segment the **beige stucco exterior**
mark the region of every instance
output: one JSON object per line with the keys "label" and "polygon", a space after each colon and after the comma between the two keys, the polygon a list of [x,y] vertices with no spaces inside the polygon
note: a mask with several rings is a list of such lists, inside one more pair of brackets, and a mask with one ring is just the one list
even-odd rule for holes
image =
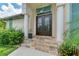
{"label": "beige stucco exterior", "polygon": [[[50,5],[48,4],[27,4],[27,5],[29,9],[28,10],[30,9],[29,13],[28,11],[29,19],[29,32],[31,28],[32,30],[33,36],[36,36],[36,15],[37,17],[36,12],[36,8],[44,7],[45,6]],[[52,9],[52,37],[56,37],[56,11],[55,13],[56,9],[56,5],[55,4],[51,4],[52,6],[51,11]]]}
{"label": "beige stucco exterior", "polygon": [[[17,30],[21,30],[24,31],[24,20],[23,15],[17,15],[7,18],[5,18],[6,24],[6,28],[9,29],[10,29],[10,20],[11,20],[12,23],[11,24],[13,29]],[[11,19],[9,20],[9,18],[13,18]]]}
{"label": "beige stucco exterior", "polygon": [[[68,4],[61,4],[51,3],[53,4],[47,3],[27,3],[26,6],[27,4],[26,10],[28,17],[28,33],[31,32],[32,32],[34,38],[36,35],[37,37],[36,32],[36,18],[37,14],[36,13],[36,9],[39,8],[50,5],[53,7],[51,7],[52,15],[52,36],[56,41],[57,37],[57,10],[59,7],[63,7],[64,13],[63,11],[64,14],[63,19],[64,17],[63,22],[63,30],[64,32],[63,33],[68,30],[66,29],[69,29],[69,22],[68,24],[70,16],[69,15],[70,10],[68,9],[70,9],[70,5]],[[24,32],[24,18],[19,19],[15,17],[14,17],[12,21],[13,22],[12,26],[13,24],[13,28],[18,29],[22,29]],[[9,24],[7,20],[6,26],[8,29],[9,25]]]}
{"label": "beige stucco exterior", "polygon": [[17,31],[19,29],[23,31],[24,30],[23,26],[24,28],[23,23],[24,20],[22,19],[15,19],[11,22],[13,22],[12,25],[12,27],[16,29]]}
{"label": "beige stucco exterior", "polygon": [[[40,4],[36,3],[27,3],[26,6],[27,4],[26,12],[27,10],[28,20],[28,33],[31,32],[32,32],[32,33],[34,37],[37,36],[36,33],[36,18],[37,14],[36,13],[36,9],[39,8],[50,5],[53,7],[51,7],[52,15],[52,37],[55,39],[57,39],[57,10],[59,7],[63,7],[64,12],[62,13],[64,13],[63,18],[64,18],[63,21],[63,29],[64,33],[63,31],[64,34],[65,30],[66,32],[69,27],[69,22],[68,24],[70,16],[69,15],[70,9],[69,11],[70,5],[68,4],[59,4],[51,3],[53,4],[47,3],[48,4],[44,3],[38,3]],[[12,21],[13,22],[12,26],[13,24],[13,28],[17,29],[21,29],[24,30],[24,18],[19,19],[15,17],[14,17]],[[9,25],[7,20],[7,24],[6,27],[8,28]]]}
{"label": "beige stucco exterior", "polygon": [[33,36],[36,36],[36,15],[37,17],[36,13],[36,9],[42,7],[49,5],[53,6],[51,7],[52,15],[52,37],[56,38],[57,36],[57,8],[62,7],[63,7],[64,12],[62,13],[64,13],[63,18],[64,18],[63,21],[63,29],[64,33],[63,31],[64,34],[65,30],[66,32],[69,27],[69,23],[68,25],[69,19],[70,18],[69,15],[70,10],[69,12],[70,5],[68,4],[59,4],[51,3],[53,4],[48,4],[38,3],[40,4],[36,3],[28,3],[26,4],[28,9],[27,8],[27,13],[29,16],[29,33],[31,31],[33,34]]}
{"label": "beige stucco exterior", "polygon": [[[59,44],[62,40],[63,42],[64,36],[64,32],[68,30],[69,30],[69,26],[70,14],[69,15],[70,11],[70,4],[61,4],[51,3],[53,4],[47,3],[25,3],[24,5],[26,6],[23,6],[23,16],[24,14],[23,18],[20,19],[16,18],[15,18],[12,20],[13,24],[13,28],[18,29],[22,29],[24,32],[25,37],[26,35],[25,40],[28,39],[29,41],[28,34],[30,31],[33,35],[32,41],[33,40],[31,43],[31,46],[29,46],[35,48],[46,51],[47,52],[51,52],[52,53],[51,49],[53,48],[56,43],[58,46],[58,42]],[[37,37],[36,32],[36,15],[37,17],[36,9],[39,8],[46,6],[49,6],[47,5],[51,5],[51,9],[52,13],[51,11],[52,15],[52,36],[45,36],[42,38],[41,35]],[[8,26],[8,20],[7,22],[7,28]],[[39,38],[40,36],[41,38]]]}
{"label": "beige stucco exterior", "polygon": [[8,30],[9,26],[9,21],[7,19],[6,23],[6,27]]}
{"label": "beige stucco exterior", "polygon": [[[23,19],[13,19],[12,22],[12,28],[16,30],[20,30],[24,31],[24,30],[23,26],[24,28],[23,23]],[[6,28],[9,29],[9,21],[6,21]]]}

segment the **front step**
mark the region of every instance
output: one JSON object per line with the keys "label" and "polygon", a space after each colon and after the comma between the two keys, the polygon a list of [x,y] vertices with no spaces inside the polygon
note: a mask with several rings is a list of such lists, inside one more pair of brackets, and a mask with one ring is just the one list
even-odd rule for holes
{"label": "front step", "polygon": [[48,53],[58,55],[57,50],[58,46],[55,39],[51,37],[43,36],[38,36],[34,37],[31,41],[29,40],[28,40],[24,42],[24,46],[37,49]]}
{"label": "front step", "polygon": [[21,46],[26,47],[30,47],[32,42],[32,40],[28,39],[30,40],[24,40],[24,41],[21,45]]}
{"label": "front step", "polygon": [[[57,50],[58,46],[56,40],[54,38],[45,36],[38,36],[34,38],[33,37],[32,47],[34,47],[39,50],[47,52],[51,54],[53,54],[53,52],[56,56],[57,54]],[[55,54],[55,52],[56,52],[56,53]]]}

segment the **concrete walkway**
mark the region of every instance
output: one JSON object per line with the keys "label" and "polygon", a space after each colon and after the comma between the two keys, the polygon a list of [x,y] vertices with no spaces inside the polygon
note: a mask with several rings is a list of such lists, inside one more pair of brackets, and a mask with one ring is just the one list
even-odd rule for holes
{"label": "concrete walkway", "polygon": [[51,56],[49,54],[38,50],[33,49],[33,48],[21,47],[19,48],[7,56]]}

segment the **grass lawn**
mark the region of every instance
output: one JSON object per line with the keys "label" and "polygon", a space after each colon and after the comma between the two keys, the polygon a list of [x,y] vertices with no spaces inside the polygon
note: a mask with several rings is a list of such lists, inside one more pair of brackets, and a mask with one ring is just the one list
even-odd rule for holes
{"label": "grass lawn", "polygon": [[8,55],[19,47],[16,46],[6,45],[0,45],[0,56],[7,56]]}

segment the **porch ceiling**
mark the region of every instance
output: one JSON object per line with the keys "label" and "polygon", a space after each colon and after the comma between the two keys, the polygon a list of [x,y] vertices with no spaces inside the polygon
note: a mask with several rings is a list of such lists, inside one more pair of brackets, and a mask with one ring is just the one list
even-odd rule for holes
{"label": "porch ceiling", "polygon": [[33,8],[38,8],[42,7],[46,5],[50,5],[50,3],[28,3],[29,6]]}

